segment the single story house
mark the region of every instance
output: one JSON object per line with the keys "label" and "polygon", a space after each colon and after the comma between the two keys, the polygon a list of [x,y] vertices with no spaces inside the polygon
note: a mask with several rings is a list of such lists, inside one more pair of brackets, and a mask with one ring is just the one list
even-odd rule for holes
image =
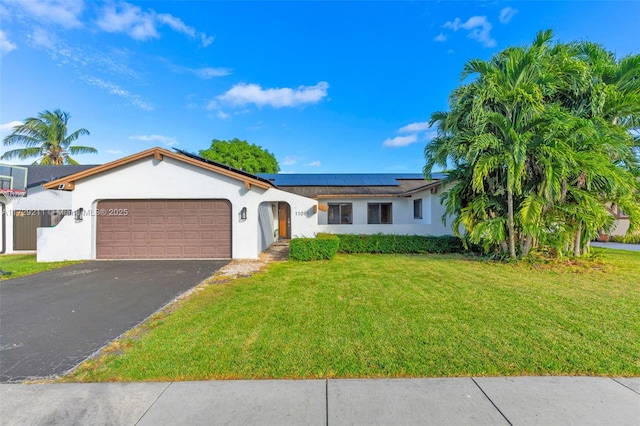
{"label": "single story house", "polygon": [[[39,261],[52,261],[82,259],[211,258],[256,258],[276,240],[315,235],[319,232],[350,233],[386,233],[440,235],[450,233],[441,223],[442,207],[438,201],[440,180],[426,181],[420,174],[402,175],[379,174],[311,175],[255,175],[181,151],[153,148],[106,164],[77,170],[54,179],[45,179],[41,191],[52,197],[59,197],[66,201],[56,206],[73,214],[61,216],[57,224],[49,223],[37,228],[37,256]],[[26,197],[6,206],[14,209],[33,198],[31,188]]]}
{"label": "single story house", "polygon": [[441,221],[444,210],[439,198],[443,191],[442,176],[427,180],[420,174],[252,174],[179,150],[153,148],[106,164],[95,166],[36,166],[28,168],[27,196],[16,200],[0,200],[3,211],[2,237],[6,253],[16,252],[14,225],[31,211],[49,211],[48,219],[33,219],[38,261],[84,260],[89,259],[256,258],[276,240],[297,237],[312,237],[319,233],[447,235],[452,233]]}

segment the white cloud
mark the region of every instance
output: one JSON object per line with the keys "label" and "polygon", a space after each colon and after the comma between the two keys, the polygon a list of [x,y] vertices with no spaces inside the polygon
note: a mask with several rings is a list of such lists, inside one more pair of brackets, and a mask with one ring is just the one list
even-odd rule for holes
{"label": "white cloud", "polygon": [[447,39],[445,35],[441,32],[439,35],[434,38],[434,41],[441,42],[445,42]]}
{"label": "white cloud", "polygon": [[46,49],[53,50],[56,48],[55,37],[54,35],[41,28],[36,27],[30,35],[29,33],[29,38],[35,46],[42,47]]}
{"label": "white cloud", "polygon": [[321,162],[319,161],[313,161],[309,163],[308,162],[307,166],[312,167],[319,167],[321,166]]}
{"label": "white cloud", "polygon": [[101,15],[97,22],[98,27],[107,32],[116,33],[125,33],[137,40],[146,40],[160,37],[157,26],[166,25],[174,31],[188,36],[192,38],[198,38],[204,48],[212,43],[214,38],[203,33],[188,25],[179,18],[170,14],[162,13],[158,14],[154,10],[150,9],[144,11],[139,7],[123,1],[118,4],[111,3],[102,8]]}
{"label": "white cloud", "polygon": [[407,136],[398,136],[393,138],[389,138],[384,141],[383,144],[384,147],[403,147],[409,145],[418,141],[417,134],[412,134]]}
{"label": "white cloud", "polygon": [[221,110],[218,110],[217,113],[218,118],[225,120],[229,119],[230,117],[230,115]]}
{"label": "white cloud", "polygon": [[403,127],[398,130],[399,133],[414,133],[424,131],[425,131],[431,128],[428,122],[416,122],[410,124]]}
{"label": "white cloud", "polygon": [[[69,44],[59,39],[56,34],[39,27],[35,27],[32,32],[27,38],[28,42],[35,47],[44,49],[51,58],[56,62],[58,66],[69,66],[79,73],[83,73],[88,69],[92,74],[97,73],[114,74],[129,80],[142,81],[142,76],[129,67],[126,63],[129,59],[132,53],[124,49],[95,49],[91,47],[80,47]],[[81,77],[86,81],[87,77]]]}
{"label": "white cloud", "polygon": [[291,166],[296,164],[297,162],[296,158],[291,156],[286,156],[281,163],[284,166]]}
{"label": "white cloud", "polygon": [[456,17],[454,21],[448,21],[442,26],[445,28],[452,29],[453,31],[457,31],[460,27],[460,19]]}
{"label": "white cloud", "polygon": [[40,22],[49,22],[60,25],[66,28],[73,28],[82,26],[80,19],[85,6],[83,0],[10,0],[7,4],[12,4],[17,6],[27,13],[30,17]]}
{"label": "white cloud", "polygon": [[106,153],[114,155],[120,155],[124,154],[124,152],[120,150],[106,150]]}
{"label": "white cloud", "polygon": [[19,121],[11,121],[11,122],[0,124],[0,134],[2,135],[6,134],[10,134],[13,130],[14,127],[17,126],[24,124],[23,122]]}
{"label": "white cloud", "polygon": [[386,139],[383,143],[383,146],[392,148],[403,147],[420,141],[432,139],[437,134],[436,130],[431,128],[428,122],[414,122],[398,129],[397,133],[404,134],[408,134]]}
{"label": "white cloud", "polygon": [[160,23],[167,25],[172,29],[177,32],[185,34],[195,38],[196,30],[192,27],[188,26],[180,19],[169,14],[158,14],[157,18]]}
{"label": "white cloud", "polygon": [[206,47],[213,43],[213,42],[215,38],[214,36],[208,36],[204,33],[200,33],[201,42],[203,47]]}
{"label": "white cloud", "polygon": [[448,21],[442,26],[457,32],[460,28],[468,31],[468,37],[476,40],[481,43],[485,47],[494,47],[496,44],[496,40],[491,37],[492,24],[487,20],[486,16],[473,16],[463,23],[458,17],[453,21]]}
{"label": "white cloud", "polygon": [[147,12],[143,12],[139,7],[123,2],[117,5],[113,3],[106,5],[102,10],[102,15],[97,22],[98,27],[107,32],[114,33],[124,32],[128,34],[133,38],[137,40],[146,40],[152,38],[158,38],[159,35],[155,27],[155,17],[153,13]]}
{"label": "white cloud", "polygon": [[327,96],[327,90],[330,85],[326,82],[322,81],[313,86],[300,86],[294,89],[290,88],[274,88],[264,89],[260,86],[256,84],[239,83],[217,98],[221,102],[235,106],[241,106],[253,104],[259,107],[266,106],[270,106],[275,108],[290,107],[306,104],[313,104],[318,102]]}
{"label": "white cloud", "polygon": [[11,42],[7,37],[5,33],[1,30],[0,31],[0,55],[3,55],[17,48],[17,45]]}
{"label": "white cloud", "polygon": [[141,109],[146,110],[153,110],[153,106],[147,102],[142,99],[140,95],[133,94],[126,90],[113,83],[106,81],[96,77],[82,77],[86,82],[90,84],[100,88],[106,91],[110,94],[118,96],[123,98],[130,102],[133,105]]}
{"label": "white cloud", "polygon": [[199,77],[203,79],[209,79],[214,77],[218,77],[230,75],[232,73],[230,69],[226,68],[220,68],[204,67],[206,68],[187,69]]}
{"label": "white cloud", "polygon": [[177,141],[175,138],[161,135],[157,134],[152,134],[149,135],[130,136],[129,139],[136,140],[148,142],[159,142],[167,146],[172,146],[177,145]]}
{"label": "white cloud", "polygon": [[510,7],[506,7],[501,10],[499,18],[499,21],[504,24],[509,23],[519,10]]}
{"label": "white cloud", "polygon": [[232,74],[232,70],[228,68],[224,68],[220,67],[216,68],[212,67],[192,68],[185,67],[171,64],[168,60],[164,60],[164,62],[167,62],[169,67],[173,72],[180,73],[186,73],[195,75],[203,79],[210,79],[216,77],[220,77],[227,76]]}

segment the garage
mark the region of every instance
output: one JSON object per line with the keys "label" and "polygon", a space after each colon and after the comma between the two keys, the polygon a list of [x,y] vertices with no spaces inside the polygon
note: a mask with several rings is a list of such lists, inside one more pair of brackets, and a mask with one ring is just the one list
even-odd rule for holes
{"label": "garage", "polygon": [[231,248],[232,235],[231,228],[231,204],[228,200],[191,199],[187,200],[104,200],[97,203],[96,258],[101,259],[172,259],[185,258],[224,259],[232,257]]}

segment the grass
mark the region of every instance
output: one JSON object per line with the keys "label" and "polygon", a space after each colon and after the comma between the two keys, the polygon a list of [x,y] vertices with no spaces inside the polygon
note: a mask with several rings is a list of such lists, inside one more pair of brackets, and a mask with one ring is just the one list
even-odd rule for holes
{"label": "grass", "polygon": [[254,378],[396,377],[527,375],[593,375],[640,376],[640,255],[627,251],[597,250],[600,261],[566,267],[481,262],[458,255],[340,255],[330,261],[273,263],[266,273],[205,288],[166,315],[159,316],[116,344],[105,354],[84,364],[64,381],[159,381]]}
{"label": "grass", "polygon": [[0,275],[0,281],[38,273],[41,272],[51,270],[70,265],[80,263],[80,261],[48,262],[37,263],[35,254],[12,254],[10,255],[0,255],[0,270],[7,272],[11,272],[11,275]]}

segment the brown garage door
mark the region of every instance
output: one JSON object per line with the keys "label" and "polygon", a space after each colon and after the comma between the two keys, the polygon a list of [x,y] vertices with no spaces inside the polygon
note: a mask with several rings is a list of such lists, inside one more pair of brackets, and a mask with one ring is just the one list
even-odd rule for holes
{"label": "brown garage door", "polygon": [[97,259],[103,259],[231,258],[231,206],[228,200],[106,200],[98,202],[97,231]]}

